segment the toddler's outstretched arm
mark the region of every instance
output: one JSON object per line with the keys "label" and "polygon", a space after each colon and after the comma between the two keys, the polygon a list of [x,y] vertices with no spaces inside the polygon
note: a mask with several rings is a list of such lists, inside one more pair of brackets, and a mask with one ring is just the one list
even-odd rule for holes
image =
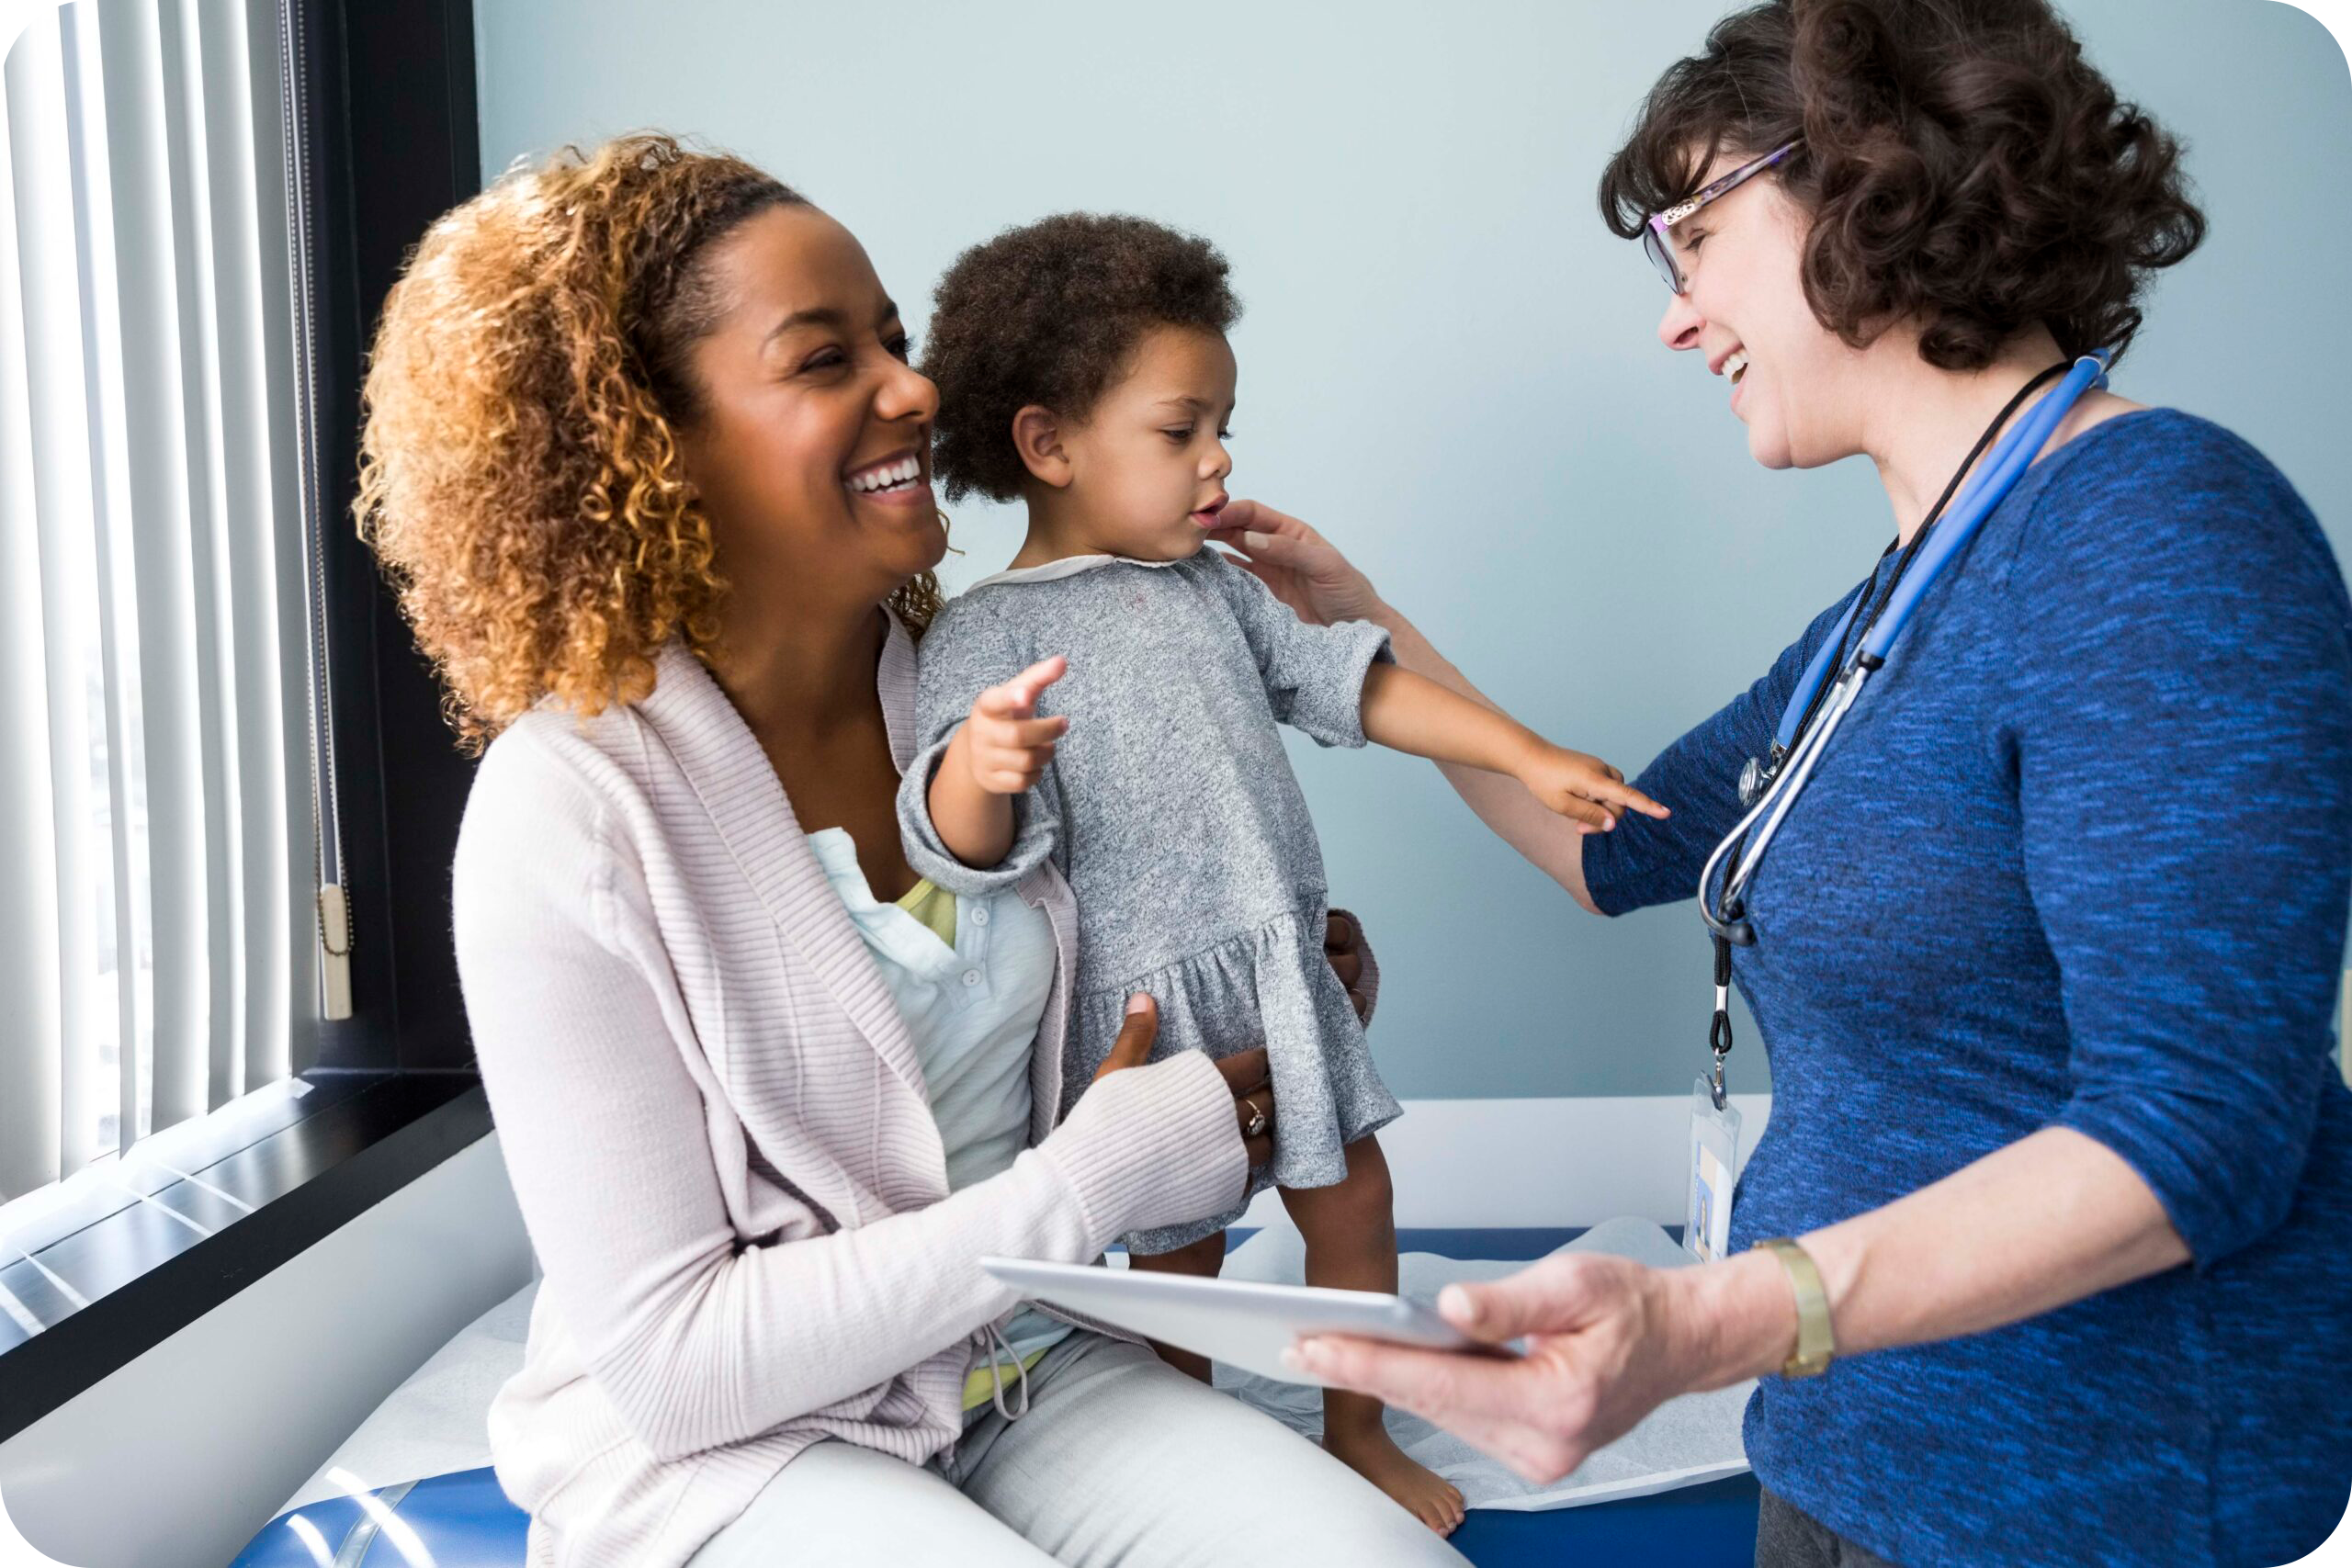
{"label": "toddler's outstretched arm", "polygon": [[1363,725],[1365,737],[1375,743],[1432,760],[1463,764],[1518,778],[1544,807],[1578,823],[1580,831],[1613,829],[1621,808],[1630,808],[1661,819],[1668,809],[1623,782],[1623,773],[1599,759],[1551,744],[1507,715],[1463,696],[1422,676],[1392,664],[1375,663],[1367,670],[1363,698]]}
{"label": "toddler's outstretched arm", "polygon": [[1057,656],[1034,664],[1008,682],[981,692],[945,750],[930,785],[928,799],[933,828],[948,849],[965,864],[980,870],[995,866],[1010,852],[1016,832],[1012,797],[1032,787],[1052,759],[1057,740],[1069,728],[1067,716],[1035,717],[1039,694],[1067,671],[1067,660]]}

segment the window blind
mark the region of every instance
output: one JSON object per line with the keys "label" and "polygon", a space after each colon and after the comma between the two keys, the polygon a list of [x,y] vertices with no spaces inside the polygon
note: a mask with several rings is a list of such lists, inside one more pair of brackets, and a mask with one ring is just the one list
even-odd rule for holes
{"label": "window blind", "polygon": [[150,1135],[301,1070],[322,996],[311,775],[314,506],[317,474],[303,462],[301,367],[280,15],[263,0],[79,0],[35,17],[8,47],[0,85],[0,1201],[71,1176]]}

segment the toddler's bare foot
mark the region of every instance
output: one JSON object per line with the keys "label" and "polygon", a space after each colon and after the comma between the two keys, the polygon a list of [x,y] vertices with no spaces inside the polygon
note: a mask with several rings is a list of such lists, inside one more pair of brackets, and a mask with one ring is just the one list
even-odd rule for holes
{"label": "toddler's bare foot", "polygon": [[1355,1421],[1327,1423],[1324,1445],[1327,1450],[1374,1483],[1441,1536],[1450,1536],[1464,1517],[1465,1505],[1459,1488],[1411,1459],[1394,1441],[1376,1414],[1369,1425]]}
{"label": "toddler's bare foot", "polygon": [[[1333,1187],[1281,1190],[1283,1204],[1299,1227],[1306,1244],[1305,1279],[1311,1285],[1393,1292],[1398,1288],[1392,1183],[1375,1136],[1368,1134],[1345,1146],[1347,1177]],[[1324,1392],[1324,1447],[1442,1537],[1452,1534],[1464,1519],[1466,1505],[1458,1488],[1404,1454],[1388,1434],[1381,1404],[1370,1395],[1338,1388]]]}

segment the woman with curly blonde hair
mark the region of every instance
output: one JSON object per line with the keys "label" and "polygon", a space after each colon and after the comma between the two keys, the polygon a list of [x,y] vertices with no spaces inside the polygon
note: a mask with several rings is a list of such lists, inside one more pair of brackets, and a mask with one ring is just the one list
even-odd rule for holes
{"label": "woman with curly blonde hair", "polygon": [[[435,224],[388,300],[370,366],[359,512],[469,747],[484,750],[455,860],[455,932],[467,1008],[512,1183],[544,1270],[524,1366],[492,1406],[492,1447],[502,1487],[529,1513],[533,1564],[957,1563],[1458,1562],[1460,1557],[1337,1461],[1125,1340],[1021,1304],[976,1264],[989,1253],[1091,1261],[1120,1233],[1217,1213],[1270,1151],[1241,1129],[1269,1100],[1262,1050],[1216,1063],[1195,1052],[1146,1066],[1157,1014],[1138,997],[1114,1055],[1057,1126],[1074,908],[1050,863],[991,897],[956,899],[914,876],[902,853],[893,801],[911,750],[915,649],[946,537],[929,484],[935,388],[911,368],[899,314],[854,237],[796,193],[746,164],[647,134],[512,175]],[[1338,918],[1335,968],[1369,1000],[1377,973]]]}

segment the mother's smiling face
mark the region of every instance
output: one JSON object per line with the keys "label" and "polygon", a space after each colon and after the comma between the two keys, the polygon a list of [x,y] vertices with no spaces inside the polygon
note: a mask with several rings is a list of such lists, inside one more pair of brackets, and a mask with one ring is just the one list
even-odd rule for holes
{"label": "mother's smiling face", "polygon": [[930,484],[931,428],[937,412],[937,389],[907,363],[910,340],[863,247],[841,224],[813,207],[798,203],[768,208],[737,225],[696,262],[715,306],[715,324],[689,354],[692,406],[675,418],[687,474],[712,524],[718,567],[738,599],[871,604],[941,560],[947,542]]}

